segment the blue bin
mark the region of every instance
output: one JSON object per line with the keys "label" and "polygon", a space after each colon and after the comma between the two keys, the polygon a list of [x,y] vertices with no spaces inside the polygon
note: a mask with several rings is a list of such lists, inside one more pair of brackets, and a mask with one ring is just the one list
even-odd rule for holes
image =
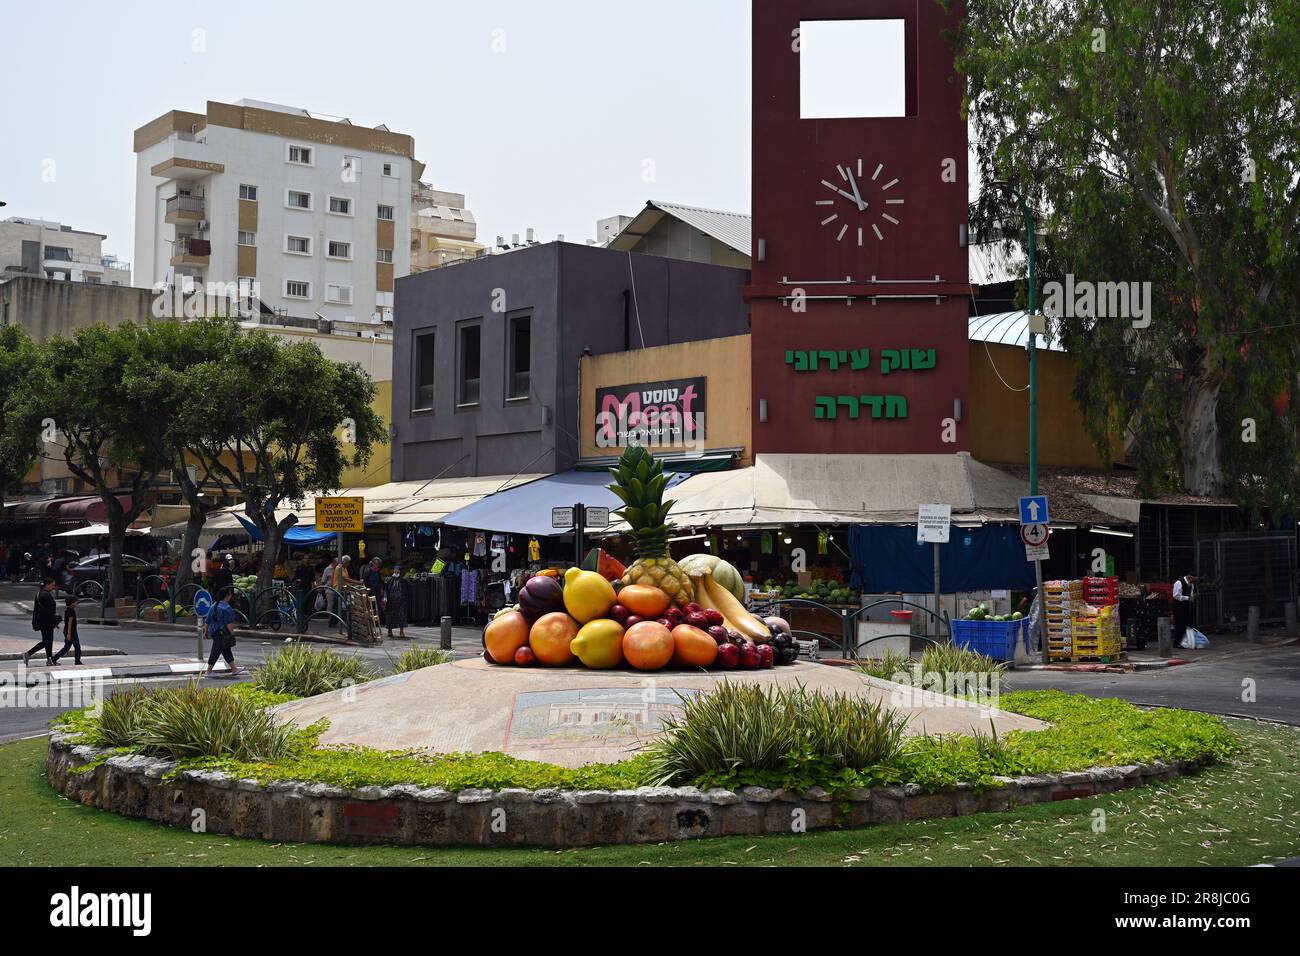
{"label": "blue bin", "polygon": [[1002,622],[979,620],[955,620],[951,622],[953,645],[974,651],[998,661],[1014,662],[1017,644],[1023,640],[1028,641],[1028,618],[1017,621]]}

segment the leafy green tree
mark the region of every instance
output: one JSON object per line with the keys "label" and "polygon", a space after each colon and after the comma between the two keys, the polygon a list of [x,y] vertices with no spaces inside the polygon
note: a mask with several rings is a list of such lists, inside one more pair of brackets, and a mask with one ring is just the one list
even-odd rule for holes
{"label": "leafy green tree", "polygon": [[[982,180],[1013,179],[1039,213],[1043,236],[1040,281],[1151,282],[1149,325],[1138,327],[1124,318],[1064,317],[1052,325],[1079,363],[1076,394],[1095,442],[1107,455],[1116,424],[1125,428],[1145,492],[1174,488],[1202,495],[1233,494],[1242,504],[1272,509],[1275,516],[1294,511],[1297,502],[1296,429],[1299,340],[1295,319],[1300,280],[1295,228],[1300,215],[1300,129],[1296,112],[1300,78],[1300,5],[1285,0],[980,0],[971,3],[957,41]],[[986,189],[973,216],[977,232],[1019,219],[1005,195]]]}
{"label": "leafy green tree", "polygon": [[[211,474],[218,477],[243,496],[246,518],[264,535],[265,549],[256,584],[259,591],[269,587],[284,534],[294,524],[291,515],[277,518],[276,508],[303,502],[307,494],[337,489],[345,466],[364,467],[375,445],[386,440],[382,422],[371,406],[375,391],[374,383],[359,365],[337,363],[325,358],[313,342],[287,343],[258,330],[238,336],[223,353],[193,370],[197,381],[208,383],[207,399],[218,406],[205,437],[191,448]],[[344,439],[352,443],[355,452],[350,459],[344,453]]]}
{"label": "leafy green tree", "polygon": [[0,326],[0,504],[7,492],[22,482],[41,451],[39,423],[22,419],[18,413],[32,386],[32,377],[37,365],[37,351],[31,339],[22,328],[12,325]]}

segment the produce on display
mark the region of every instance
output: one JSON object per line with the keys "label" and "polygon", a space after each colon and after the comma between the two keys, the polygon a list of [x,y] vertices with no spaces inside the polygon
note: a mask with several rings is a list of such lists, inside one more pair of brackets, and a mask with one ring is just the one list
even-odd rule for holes
{"label": "produce on display", "polygon": [[711,573],[716,581],[729,591],[739,600],[743,602],[747,599],[747,589],[742,575],[732,564],[713,554],[702,553],[690,555],[677,563],[689,574],[704,572]]}
{"label": "produce on display", "polygon": [[598,573],[611,582],[621,579],[626,570],[625,566],[619,561],[601,548],[595,548],[589,552],[581,565],[582,569]]}
{"label": "produce on display", "polygon": [[576,659],[571,645],[579,632],[578,622],[568,614],[561,612],[553,612],[538,619],[531,627],[528,638],[528,642],[538,662],[547,666],[565,666],[573,663]]}
{"label": "produce on display", "polygon": [[486,651],[495,663],[506,664],[513,662],[518,649],[529,645],[530,626],[527,619],[521,612],[509,612],[493,619],[484,631],[484,640]]}
{"label": "produce on display", "polygon": [[563,588],[557,578],[539,574],[529,579],[519,593],[518,598],[520,609],[531,620],[535,620],[546,614],[565,609]]}
{"label": "produce on display", "polygon": [[618,605],[627,608],[630,613],[648,619],[655,619],[664,615],[670,602],[668,595],[659,588],[643,585],[627,585],[618,592]]}
{"label": "produce on display", "polygon": [[536,657],[530,646],[522,646],[515,652],[514,663],[518,666],[531,666],[536,663]]}
{"label": "produce on display", "polygon": [[609,619],[598,619],[583,625],[570,645],[572,652],[586,667],[594,669],[608,669],[620,666],[624,660],[622,647],[624,638],[624,628],[616,621]]}
{"label": "produce on display", "polygon": [[672,604],[681,607],[695,598],[691,577],[669,555],[666,516],[675,502],[662,500],[668,479],[662,467],[644,447],[634,446],[625,450],[616,467],[610,470],[616,481],[608,488],[624,502],[624,507],[616,513],[630,525],[637,561],[621,576],[625,585],[643,584],[657,587],[668,595]]}
{"label": "produce on display", "polygon": [[688,624],[681,624],[671,631],[674,644],[674,650],[671,661],[675,667],[697,667],[706,668],[712,666],[718,656],[718,644],[709,634]]}
{"label": "produce on display", "polygon": [[675,651],[675,643],[672,632],[666,627],[656,622],[646,621],[629,628],[623,639],[623,654],[628,663],[637,670],[652,671],[659,670],[668,665]]}
{"label": "produce on display", "polygon": [[696,599],[704,608],[713,610],[721,614],[727,627],[758,643],[767,643],[772,639],[771,630],[763,621],[751,614],[737,598],[715,581],[709,572],[694,574],[692,578],[696,585]]}
{"label": "produce on display", "polygon": [[580,624],[584,624],[592,620],[606,616],[617,601],[617,597],[610,582],[599,574],[575,567],[570,569],[565,573],[562,595],[564,609]]}

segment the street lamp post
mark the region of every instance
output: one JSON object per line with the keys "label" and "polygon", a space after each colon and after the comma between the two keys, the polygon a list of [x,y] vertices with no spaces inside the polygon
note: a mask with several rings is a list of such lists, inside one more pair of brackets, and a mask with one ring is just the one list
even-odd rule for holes
{"label": "street lamp post", "polygon": [[[1028,270],[1028,300],[1027,337],[1029,387],[1029,496],[1038,495],[1038,413],[1036,337],[1037,333],[1036,266],[1036,241],[1034,216],[1026,197],[1006,180],[995,180],[992,185],[1007,191],[1019,202],[1025,219],[1029,265]],[[1037,632],[1041,642],[1042,663],[1050,664],[1050,652],[1044,629],[1045,603],[1042,599],[1042,578],[1041,561],[1034,560],[1038,599],[1040,603]]]}

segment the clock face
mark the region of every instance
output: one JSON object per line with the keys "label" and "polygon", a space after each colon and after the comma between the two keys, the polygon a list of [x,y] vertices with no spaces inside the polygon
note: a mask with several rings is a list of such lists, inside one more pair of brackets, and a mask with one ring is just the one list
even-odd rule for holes
{"label": "clock face", "polygon": [[855,162],[837,166],[835,172],[820,181],[818,188],[822,196],[815,201],[821,223],[838,242],[853,241],[860,247],[872,243],[885,241],[899,225],[905,199],[900,195],[900,180],[885,171],[883,164],[867,162],[859,157]]}

